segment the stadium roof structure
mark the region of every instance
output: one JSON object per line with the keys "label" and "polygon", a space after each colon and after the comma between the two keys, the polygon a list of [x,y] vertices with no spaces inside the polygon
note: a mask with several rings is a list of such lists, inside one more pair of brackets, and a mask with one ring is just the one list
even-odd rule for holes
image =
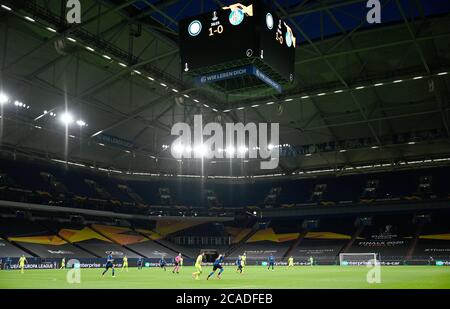
{"label": "stadium roof structure", "polygon": [[[193,114],[202,114],[205,122],[280,122],[280,144],[284,145],[279,168],[269,173],[284,175],[297,175],[317,171],[336,173],[366,167],[385,167],[389,169],[413,164],[445,162],[450,154],[449,92],[450,74],[450,2],[436,0],[430,1],[382,0],[382,24],[371,24],[366,21],[367,1],[357,0],[280,0],[267,2],[291,25],[298,38],[296,56],[296,81],[281,94],[265,92],[220,93],[209,87],[196,87],[191,79],[181,72],[178,49],[178,21],[183,18],[216,9],[236,1],[204,0],[200,1],[160,0],[82,0],[82,24],[67,25],[64,1],[46,1],[0,0],[1,92],[8,96],[10,104],[2,104],[1,133],[2,153],[35,157],[89,166],[122,173],[181,175],[242,176],[266,174],[257,160],[218,160],[206,161],[191,159],[180,162],[171,157],[168,148],[174,137],[170,135],[171,126],[177,122],[192,122]],[[58,120],[68,110],[68,120],[78,121],[67,130]]]}

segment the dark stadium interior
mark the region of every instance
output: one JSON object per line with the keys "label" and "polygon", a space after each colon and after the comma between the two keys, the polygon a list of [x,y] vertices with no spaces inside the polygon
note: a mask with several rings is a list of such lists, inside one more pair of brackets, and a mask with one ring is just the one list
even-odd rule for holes
{"label": "dark stadium interior", "polygon": [[[20,255],[54,268],[63,258],[80,260],[86,267],[101,267],[109,253],[119,260],[126,255],[134,267],[140,258],[153,267],[163,258],[172,263],[179,252],[185,257],[186,264],[191,266],[200,252],[206,252],[208,263],[223,253],[227,263],[233,263],[245,253],[250,265],[260,265],[271,254],[283,266],[292,255],[297,265],[340,265],[343,253],[375,253],[382,265],[435,265],[438,261],[450,264],[450,2],[434,0],[382,1],[383,21],[379,26],[366,22],[366,0],[295,1],[291,0],[263,1],[296,34],[292,81],[265,61],[272,55],[250,56],[193,70],[183,69],[181,42],[187,31],[179,26],[195,16],[223,9],[236,1],[83,0],[81,25],[69,25],[64,19],[64,6],[58,1],[0,0],[0,263],[10,258],[16,263]],[[171,151],[176,147],[171,128],[181,122],[193,125],[193,115],[202,115],[204,124],[213,122],[225,126],[229,123],[280,123],[279,141],[270,148],[279,150],[279,165],[274,169],[261,169],[262,158],[175,158]],[[253,75],[199,86],[196,78],[207,72],[234,68],[239,64],[266,65],[268,75],[282,85],[282,93]],[[190,154],[200,145],[192,144],[181,150]],[[230,44],[240,46],[250,39]]]}

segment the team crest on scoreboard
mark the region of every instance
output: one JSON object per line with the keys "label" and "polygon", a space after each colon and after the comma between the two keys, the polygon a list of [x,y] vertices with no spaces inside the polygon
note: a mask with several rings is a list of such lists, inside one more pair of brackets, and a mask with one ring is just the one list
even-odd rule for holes
{"label": "team crest on scoreboard", "polygon": [[245,17],[245,15],[252,16],[253,16],[253,5],[246,6],[239,3],[238,3],[225,7],[223,7],[224,10],[228,9],[232,10],[229,16],[229,21],[231,25],[236,26],[240,25],[243,21]]}
{"label": "team crest on scoreboard", "polygon": [[266,16],[266,24],[268,29],[271,30],[272,30],[274,25],[274,21],[273,17],[271,13],[267,13]]}
{"label": "team crest on scoreboard", "polygon": [[196,36],[200,33],[202,29],[202,25],[200,21],[196,20],[195,20],[191,22],[188,27],[188,31],[191,36]]}
{"label": "team crest on scoreboard", "polygon": [[285,40],[288,47],[291,47],[292,45],[292,37],[290,33],[290,32],[287,31],[285,36]]}
{"label": "team crest on scoreboard", "polygon": [[241,24],[244,19],[244,13],[239,9],[235,10],[234,10],[230,13],[229,20],[232,25],[236,26],[240,24]]}

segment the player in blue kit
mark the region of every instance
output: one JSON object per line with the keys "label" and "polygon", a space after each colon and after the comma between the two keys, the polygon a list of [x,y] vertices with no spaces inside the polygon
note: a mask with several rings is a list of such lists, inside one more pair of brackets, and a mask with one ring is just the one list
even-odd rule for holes
{"label": "player in blue kit", "polygon": [[208,275],[207,279],[208,281],[210,277],[213,276],[217,269],[219,269],[219,272],[217,276],[218,279],[221,279],[221,275],[224,270],[222,265],[224,256],[222,254],[218,256],[218,257],[215,261],[213,265],[213,271]]}
{"label": "player in blue kit", "polygon": [[160,261],[159,262],[160,268],[164,269],[165,272],[166,270],[166,266],[167,264],[164,258],[165,257],[161,257]]}
{"label": "player in blue kit", "polygon": [[144,262],[143,258],[141,257],[140,257],[137,262],[137,265],[139,270],[142,269]]}
{"label": "player in blue kit", "polygon": [[275,259],[273,255],[271,254],[268,259],[268,268],[266,269],[270,270],[270,267],[272,267],[272,271],[274,271],[274,269]]}
{"label": "player in blue kit", "polygon": [[237,267],[236,272],[240,272],[241,275],[243,273],[243,269],[242,260],[241,256],[238,256],[238,259],[236,261],[236,265]]}
{"label": "player in blue kit", "polygon": [[103,271],[102,276],[102,278],[109,269],[110,267],[112,270],[112,277],[115,277],[114,263],[113,265],[114,260],[112,254],[109,254],[107,257],[107,261],[105,265],[105,270]]}

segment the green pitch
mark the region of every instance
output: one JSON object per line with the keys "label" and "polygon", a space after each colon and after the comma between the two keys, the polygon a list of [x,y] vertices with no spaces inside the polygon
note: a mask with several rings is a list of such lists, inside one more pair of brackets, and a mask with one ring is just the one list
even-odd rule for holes
{"label": "green pitch", "polygon": [[116,269],[116,277],[112,278],[110,271],[101,279],[102,269],[81,269],[81,284],[69,284],[66,280],[67,270],[25,270],[24,275],[17,271],[0,271],[0,288],[46,288],[50,289],[83,288],[93,289],[104,288],[120,289],[125,288],[133,289],[138,288],[189,288],[237,289],[244,288],[280,288],[284,289],[299,288],[347,288],[351,289],[374,288],[424,288],[429,289],[450,288],[450,267],[422,266],[391,266],[381,267],[381,284],[368,284],[366,278],[368,267],[344,267],[334,266],[296,267],[289,269],[279,266],[272,272],[261,266],[246,267],[244,275],[237,274],[234,267],[225,267],[222,279],[205,280],[211,267],[204,267],[204,273],[199,280],[193,280],[190,274],[194,271],[194,267],[183,267],[180,274],[173,274],[169,269],[165,271],[158,268],[148,268],[140,270],[131,267],[128,273]]}

